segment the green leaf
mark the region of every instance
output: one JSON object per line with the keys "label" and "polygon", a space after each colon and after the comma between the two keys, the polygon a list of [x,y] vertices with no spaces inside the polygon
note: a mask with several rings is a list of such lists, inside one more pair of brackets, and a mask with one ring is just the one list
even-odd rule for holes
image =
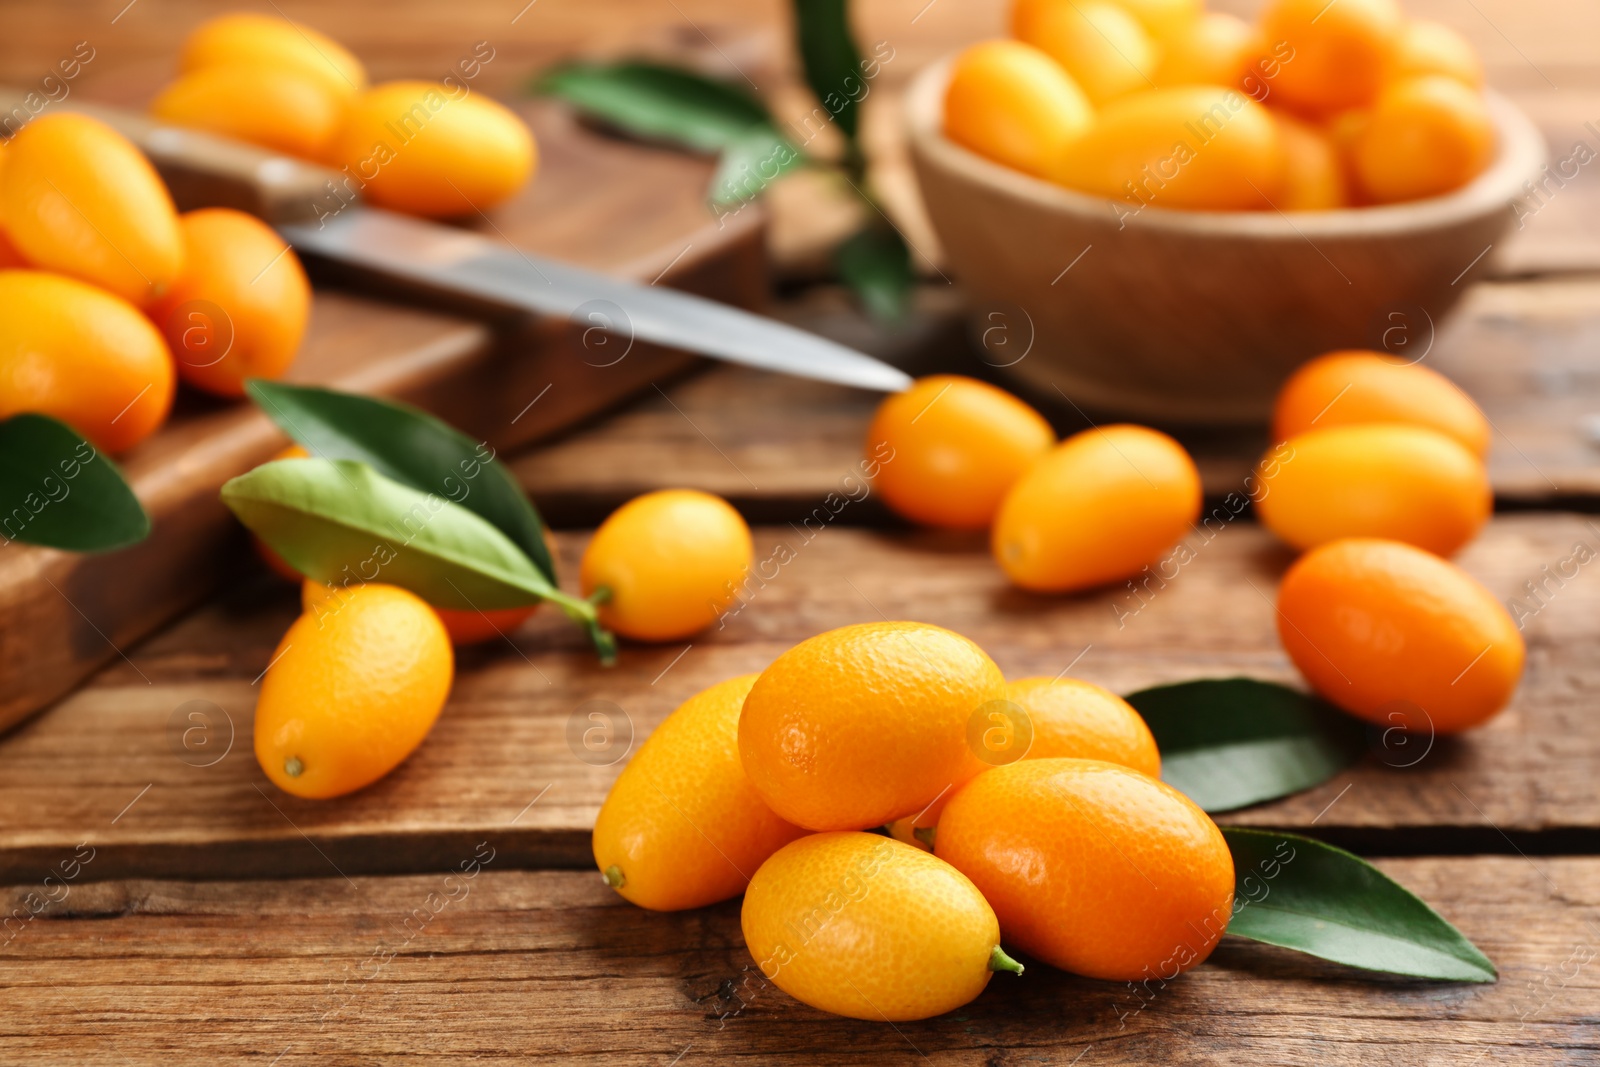
{"label": "green leaf", "polygon": [[362,461],[314,459],[271,461],[225,483],[221,499],[245,525],[305,576],[332,585],[376,580],[408,589],[435,607],[487,611],[552,601],[587,628],[606,659],[611,637],[599,628],[593,605],[558,591],[517,545],[486,520],[439,495],[422,492],[387,478]]}
{"label": "green leaf", "polygon": [[1456,928],[1415,895],[1359,857],[1310,838],[1273,831],[1223,828],[1236,869],[1235,911],[1226,932],[1362,969],[1422,978],[1466,982],[1493,982],[1498,976],[1493,963]]}
{"label": "green leaf", "polygon": [[714,204],[725,205],[747,201],[756,197],[776,178],[802,165],[806,159],[795,146],[769,126],[755,126],[743,136],[732,141],[723,152],[711,185],[711,199]]}
{"label": "green leaf", "polygon": [[150,531],[150,520],[115,464],[59,419],[27,412],[0,422],[0,538],[79,552],[102,552],[120,548],[142,541]]}
{"label": "green leaf", "polygon": [[915,281],[907,245],[899,233],[887,226],[870,224],[840,244],[835,253],[836,265],[841,277],[857,296],[872,316],[882,322],[895,323],[904,317]]}
{"label": "green leaf", "polygon": [[1246,678],[1200,680],[1142,690],[1125,698],[1141,713],[1154,735],[1162,758],[1162,778],[1209,812],[1224,812],[1287,795],[1318,785],[1354,762],[1365,749],[1365,727],[1322,699],[1279,685]]}
{"label": "green leaf", "polygon": [[636,61],[609,64],[575,63],[546,72],[535,81],[534,90],[563,99],[589,114],[635,136],[661,140],[709,153],[720,152],[757,125],[774,125],[770,115],[759,101],[733,86],[674,67]]}
{"label": "green leaf", "polygon": [[849,25],[847,0],[794,0],[797,42],[807,83],[823,107],[837,123],[841,131],[852,145],[856,142],[859,129],[859,101],[864,95],[865,82],[860,54]]}
{"label": "green leaf", "polygon": [[418,490],[443,496],[482,517],[512,540],[552,585],[556,580],[555,566],[544,537],[545,527],[537,511],[507,468],[496,460],[492,450],[427,413],[402,404],[325,389],[252,379],[245,387],[260,408],[290,436],[318,458],[360,460],[387,477]]}
{"label": "green leaf", "polygon": [[668,143],[721,156],[711,187],[710,200],[720,206],[754,198],[774,179],[806,161],[802,151],[780,133],[771,115],[760,102],[737,87],[681,69],[638,60],[611,64],[577,63],[546,72],[535,83],[536,90],[565,100],[587,114],[636,137]]}

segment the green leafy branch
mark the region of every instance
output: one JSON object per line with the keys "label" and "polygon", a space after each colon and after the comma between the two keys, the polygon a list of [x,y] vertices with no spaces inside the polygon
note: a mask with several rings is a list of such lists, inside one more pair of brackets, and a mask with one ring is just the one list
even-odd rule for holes
{"label": "green leafy branch", "polygon": [[289,435],[317,458],[269,462],[225,483],[221,499],[250,530],[307,578],[334,584],[379,580],[410,590],[435,607],[486,612],[550,601],[585,629],[604,663],[615,660],[615,640],[599,623],[596,603],[560,591],[540,515],[512,476],[487,447],[420,410],[392,402],[329,390],[254,380],[246,384],[250,397]]}
{"label": "green leafy branch", "polygon": [[875,318],[890,323],[903,318],[915,280],[909,250],[901,234],[890,224],[872,188],[860,136],[860,106],[873,64],[864,61],[849,26],[847,0],[793,0],[796,41],[806,82],[818,100],[825,122],[837,128],[845,144],[840,159],[830,162],[817,159],[783,133],[769,109],[742,88],[678,67],[638,60],[609,63],[571,63],[543,73],[532,85],[533,91],[562,99],[589,117],[634,137],[719,156],[708,197],[709,206],[721,218],[758,197],[774,180],[802,166],[829,169],[845,180],[866,209],[867,223],[833,250],[838,274]]}

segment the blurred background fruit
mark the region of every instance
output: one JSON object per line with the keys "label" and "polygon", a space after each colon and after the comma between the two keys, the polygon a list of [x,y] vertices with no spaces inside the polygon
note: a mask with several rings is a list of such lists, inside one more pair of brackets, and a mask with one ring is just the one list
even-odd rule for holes
{"label": "blurred background fruit", "polygon": [[1502,604],[1477,581],[1447,561],[1410,545],[1375,539],[1349,539],[1326,544],[1302,556],[1283,577],[1277,600],[1279,636],[1291,660],[1316,691],[1343,709],[1385,728],[1400,728],[1419,738],[1458,732],[1486,721],[1506,706],[1521,676],[1526,652],[1522,635]]}
{"label": "blurred background fruit", "polygon": [[239,12],[213,17],[192,32],[183,45],[179,67],[184,74],[212,68],[274,68],[292,70],[316,81],[326,92],[341,100],[348,100],[367,87],[367,77],[362,63],[343,45],[311,27],[274,14]]}
{"label": "blurred background fruit", "polygon": [[1483,83],[1482,64],[1470,43],[1455,30],[1441,23],[1424,19],[1412,19],[1406,23],[1396,43],[1386,74],[1386,81],[1393,82],[1416,76],[1436,74],[1452,77],[1473,88],[1481,88]]}
{"label": "blurred background fruit", "polygon": [[1265,42],[1259,29],[1235,15],[1224,12],[1204,12],[1190,21],[1161,44],[1158,52],[1160,59],[1151,76],[1154,85],[1160,87],[1195,85],[1224,86],[1242,88],[1244,78],[1257,58],[1266,52]]}
{"label": "blurred background fruit", "polygon": [[183,252],[176,211],[166,188],[147,159],[123,136],[96,119],[70,112],[46,114],[24,126],[9,142],[0,176],[0,212],[12,243],[31,264],[92,283],[141,307],[164,294],[182,270]]}
{"label": "blurred background fruit", "polygon": [[72,278],[34,270],[0,270],[0,419],[26,410],[58,417],[105,452],[120,453],[144,439],[161,424],[172,402],[175,378],[171,356],[160,333],[138,309],[114,294]]}
{"label": "blurred background fruit", "polygon": [[1046,420],[1023,401],[989,384],[961,376],[937,375],[918,380],[911,388],[883,399],[867,432],[866,455],[879,458],[879,472],[872,482],[890,508],[914,522],[958,529],[986,529],[993,520],[1006,493],[1027,468],[1055,444],[1055,433]]}
{"label": "blurred background fruit", "polygon": [[179,218],[186,265],[165,295],[149,308],[152,320],[162,328],[175,359],[179,376],[188,384],[222,396],[242,396],[247,378],[279,378],[291,364],[305,331],[312,291],[298,257],[275,231],[252,216],[225,207],[190,211]]}
{"label": "blurred background fruit", "polygon": [[351,102],[345,121],[330,149],[330,162],[357,175],[363,196],[375,205],[426,216],[472,216],[507,199],[528,180],[536,164],[535,144],[524,122],[503,106],[463,86],[421,81],[396,81],[375,86]]}
{"label": "blurred background fruit", "polygon": [[153,116],[174,124],[207,131],[307,159],[325,159],[330,143],[343,122],[347,97],[329,90],[326,81],[295,67],[230,65],[204,67],[183,75],[165,89],[149,106]]}
{"label": "blurred background fruit", "polygon": [[1014,41],[990,41],[971,46],[956,60],[945,96],[943,126],[946,137],[980,154],[1037,177],[1050,177],[1065,149],[1088,128],[1092,120],[1091,105],[1079,87],[1051,57],[1029,44]]}
{"label": "blurred background fruit", "polygon": [[1183,33],[1202,13],[1202,0],[1117,0],[1119,6],[1131,13],[1156,42],[1166,43]]}
{"label": "blurred background fruit", "polygon": [[513,633],[537,611],[537,605],[527,607],[483,610],[438,608],[434,609],[454,645],[465,646],[506,638]]}
{"label": "blurred background fruit", "polygon": [[1284,63],[1272,86],[1289,106],[1316,117],[1369,103],[1382,84],[1402,32],[1403,17],[1395,0],[1339,0],[1330,4],[1323,0],[1273,0],[1261,15],[1261,30],[1269,45],[1284,41],[1292,51],[1293,59]]}
{"label": "blurred background fruit", "polygon": [[[30,266],[5,231],[3,212],[4,201],[3,190],[3,179],[0,179],[0,270]],[[0,142],[0,172],[3,172],[6,157],[5,142]]]}
{"label": "blurred background fruit", "polygon": [[1166,209],[1247,210],[1267,208],[1279,195],[1284,173],[1284,153],[1272,117],[1264,107],[1234,91],[1219,87],[1183,86],[1127,95],[1103,107],[1091,128],[1064,153],[1053,177],[1067,187],[1114,200],[1126,211],[1141,210],[1146,203]]}
{"label": "blurred background fruit", "polygon": [[991,541],[993,556],[1012,581],[1023,588],[1043,592],[1068,592],[1130,577],[1157,560],[1186,534],[1200,513],[1201,487],[1198,473],[1183,447],[1166,435],[1142,426],[1118,425],[1089,429],[1068,438],[1031,467],[1006,495],[994,524]]}
{"label": "blurred background fruit", "polygon": [[1123,8],[1109,0],[1016,0],[1012,8],[1011,33],[1016,39],[1035,46],[1060,64],[1096,106],[1149,84],[1160,53],[1138,21]]}
{"label": "blurred background fruit", "polygon": [[1260,521],[1290,545],[1303,550],[1344,537],[1376,537],[1403,541],[1443,556],[1452,555],[1476,535],[1492,509],[1492,493],[1482,461],[1455,440],[1427,427],[1392,423],[1366,423],[1316,429],[1290,438],[1258,468],[1259,487],[1254,500]]}
{"label": "blurred background fruit", "polygon": [[1307,362],[1285,382],[1274,406],[1271,434],[1275,442],[1315,429],[1356,424],[1392,422],[1429,427],[1451,437],[1480,458],[1489,452],[1490,428],[1477,404],[1449,379],[1421,363],[1407,362],[1377,351],[1350,350],[1327,353]]}
{"label": "blurred background fruit", "polygon": [[1285,112],[1273,112],[1284,161],[1283,179],[1275,205],[1286,212],[1331,210],[1349,206],[1351,202],[1346,176],[1346,166],[1332,137],[1321,127],[1301,120]]}
{"label": "blurred background fruit", "polygon": [[1376,100],[1352,147],[1354,169],[1365,195],[1377,203],[1395,203],[1438,195],[1461,186],[1484,170],[1494,153],[1495,127],[1480,93],[1453,78],[1436,74],[1400,80],[1385,88]]}

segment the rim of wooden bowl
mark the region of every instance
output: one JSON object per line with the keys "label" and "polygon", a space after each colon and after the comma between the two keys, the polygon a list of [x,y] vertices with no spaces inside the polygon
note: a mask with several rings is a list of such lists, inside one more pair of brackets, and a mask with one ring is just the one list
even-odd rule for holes
{"label": "rim of wooden bowl", "polygon": [[[1497,134],[1497,157],[1485,171],[1462,188],[1440,196],[1402,203],[1287,214],[1276,211],[1199,211],[1149,206],[1124,217],[1126,227],[1182,233],[1302,241],[1312,237],[1354,238],[1435,229],[1497,210],[1506,210],[1548,160],[1544,139],[1530,119],[1506,98],[1491,90],[1484,93]],[[932,63],[915,76],[907,92],[904,118],[913,149],[931,164],[999,190],[1047,211],[1091,218],[1100,222],[1116,218],[1115,201],[1079,192],[994,162],[946,138],[942,133],[944,93],[956,53]]]}

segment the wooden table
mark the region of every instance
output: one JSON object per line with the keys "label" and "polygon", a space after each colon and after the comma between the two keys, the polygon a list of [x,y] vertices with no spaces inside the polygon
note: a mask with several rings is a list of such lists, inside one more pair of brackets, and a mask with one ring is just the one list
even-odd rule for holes
{"label": "wooden table", "polygon": [[[667,647],[626,646],[617,669],[598,669],[571,628],[541,612],[505,646],[465,650],[450,704],[425,746],[389,778],[351,798],[315,804],[280,795],[259,772],[249,748],[254,683],[296,609],[294,592],[243,559],[230,591],[138,646],[45,714],[0,740],[0,973],[0,1063],[374,1063],[433,1057],[597,1063],[972,1063],[1571,1064],[1600,1062],[1600,571],[1590,567],[1530,605],[1528,673],[1510,708],[1485,729],[1420,750],[1383,747],[1325,786],[1224,820],[1305,831],[1370,855],[1472,937],[1501,968],[1495,986],[1453,986],[1374,977],[1229,939],[1209,962],[1140,1008],[1128,989],[1033,968],[952,1015],[894,1028],[823,1016],[753,977],[733,904],[665,917],[624,905],[590,869],[586,831],[626,752],[681,700],[710,682],[762,666],[790,643],[831,625],[906,616],[953,627],[984,643],[1008,674],[1063,670],[1121,689],[1203,675],[1295,676],[1273,635],[1270,596],[1289,555],[1248,519],[1232,523],[1147,605],[1116,589],[1059,599],[1009,589],[976,539],[906,530],[870,497],[847,505],[811,538],[796,527],[849,479],[873,398],[826,386],[720,369],[671,385],[597,424],[516,459],[517,470],[556,525],[563,572],[571,577],[589,526],[628,495],[662,485],[697,485],[728,495],[756,522],[758,557],[787,541],[796,557],[719,630]],[[1600,548],[1600,463],[1586,421],[1600,410],[1599,180],[1586,170],[1529,218],[1429,356],[1477,395],[1497,428],[1491,467],[1500,511],[1459,562],[1503,598],[1519,598],[1579,541]],[[460,0],[447,6],[283,3],[282,9],[342,36],[384,76],[443,68],[480,38],[497,44],[492,91],[508,91],[536,63],[587,45],[652,35],[748,73],[780,110],[801,107],[780,43],[783,6],[714,0]],[[1492,80],[1540,121],[1560,156],[1600,113],[1599,10],[1592,3],[1430,0],[1410,7],[1460,26],[1484,52]],[[99,51],[82,84],[103,92],[162,63],[204,4],[112,1],[14,11],[0,54],[5,80],[31,80],[60,48],[87,37]],[[997,4],[880,0],[859,5],[860,35],[896,45],[868,123],[900,224],[931,255],[893,139],[896,88],[924,61],[1000,25]],[[866,326],[834,289],[810,288],[779,309],[794,320],[877,349],[916,369],[963,364],[958,297],[931,272],[911,328],[892,337]],[[802,184],[774,196],[773,255],[792,276],[812,270],[819,237],[850,222],[839,203]],[[1213,498],[1236,488],[1261,439],[1247,433],[1190,437]],[[624,728],[600,758],[568,746],[567,723],[587,700],[612,701]],[[202,736],[182,734],[195,709],[209,717]]]}

